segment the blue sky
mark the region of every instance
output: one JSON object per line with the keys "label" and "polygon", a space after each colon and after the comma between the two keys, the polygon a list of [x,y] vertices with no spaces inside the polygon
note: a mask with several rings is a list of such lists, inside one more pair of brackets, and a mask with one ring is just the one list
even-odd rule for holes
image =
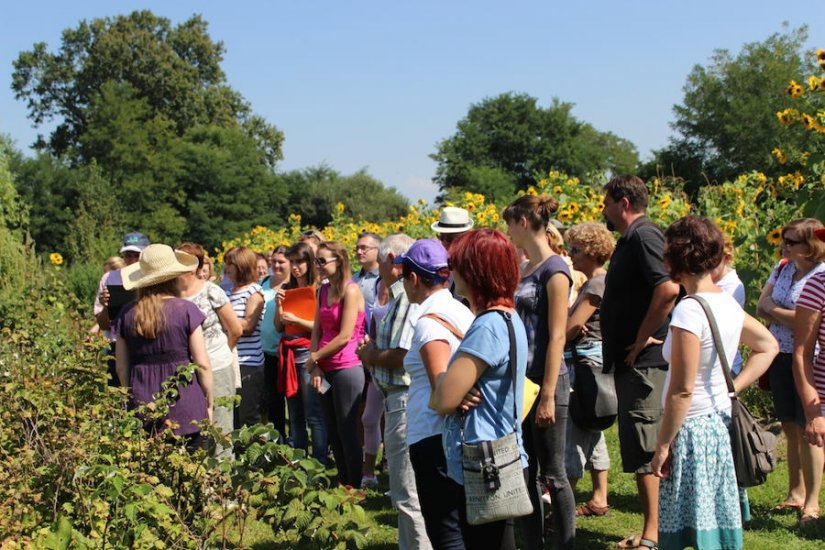
{"label": "blue sky", "polygon": [[760,41],[781,30],[784,20],[793,28],[810,24],[810,47],[825,47],[825,29],[813,25],[825,21],[825,2],[744,0],[636,1],[595,0],[575,2],[432,0],[414,1],[215,1],[46,0],[15,3],[14,9],[5,9],[0,26],[0,132],[9,134],[24,151],[36,138],[22,101],[15,100],[10,89],[12,61],[36,42],[45,41],[53,51],[59,47],[61,31],[87,19],[149,9],[178,23],[198,12],[208,21],[211,37],[224,43],[226,53],[223,65],[230,85],[244,95],[255,111],[285,132],[284,157],[280,171],[325,164],[347,175],[365,167],[369,173],[410,198],[433,199],[435,163],[429,159],[439,141],[451,135],[471,104],[506,91],[526,92],[546,107],[554,97],[576,104],[572,114],[601,130],[613,132],[634,142],[643,158],[668,141],[673,104],[681,101],[686,76],[695,64],[706,64],[714,49],[723,48],[736,52],[747,42]]}

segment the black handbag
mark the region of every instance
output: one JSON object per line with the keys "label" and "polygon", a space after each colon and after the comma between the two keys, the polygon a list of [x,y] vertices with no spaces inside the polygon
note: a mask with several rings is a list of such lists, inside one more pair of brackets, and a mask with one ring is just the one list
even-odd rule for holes
{"label": "black handbag", "polygon": [[684,297],[696,300],[704,310],[709,322],[715,345],[722,366],[731,400],[731,423],[729,429],[734,466],[738,485],[745,488],[763,484],[776,466],[776,435],[762,428],[736,394],[731,375],[729,363],[725,354],[717,324],[709,305],[703,298],[693,295]]}
{"label": "black handbag", "polygon": [[612,372],[605,373],[602,366],[601,361],[596,361],[585,355],[579,355],[573,346],[568,367],[573,373],[573,382],[571,390],[569,409],[570,418],[578,428],[594,431],[601,431],[610,427],[615,421],[618,411],[618,405],[615,384],[615,378]]}

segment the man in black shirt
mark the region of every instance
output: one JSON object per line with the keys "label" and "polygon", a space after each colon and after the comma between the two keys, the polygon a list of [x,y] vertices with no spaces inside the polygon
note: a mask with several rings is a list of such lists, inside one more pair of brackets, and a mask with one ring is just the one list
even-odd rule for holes
{"label": "man in black shirt", "polygon": [[606,278],[606,287],[600,310],[603,341],[604,370],[614,372],[618,402],[619,438],[624,472],[635,473],[644,517],[644,527],[641,535],[628,537],[618,546],[628,548],[655,546],[658,535],[658,479],[652,474],[650,463],[655,447],[662,410],[661,401],[667,365],[662,356],[662,344],[667,333],[670,313],[679,292],[679,286],[671,281],[663,263],[664,237],[660,229],[645,217],[648,195],[645,183],[637,176],[620,176],[606,183],[603,214],[607,221],[608,228],[621,234],[610,262]]}

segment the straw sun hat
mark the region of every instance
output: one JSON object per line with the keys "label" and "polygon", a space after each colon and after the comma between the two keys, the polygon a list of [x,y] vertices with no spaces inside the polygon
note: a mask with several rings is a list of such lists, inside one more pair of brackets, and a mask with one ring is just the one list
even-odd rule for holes
{"label": "straw sun hat", "polygon": [[175,251],[170,246],[163,244],[150,244],[143,250],[137,263],[125,267],[121,270],[124,289],[128,290],[147,287],[173,279],[181,275],[192,272],[197,268],[198,260],[195,256],[182,251]]}

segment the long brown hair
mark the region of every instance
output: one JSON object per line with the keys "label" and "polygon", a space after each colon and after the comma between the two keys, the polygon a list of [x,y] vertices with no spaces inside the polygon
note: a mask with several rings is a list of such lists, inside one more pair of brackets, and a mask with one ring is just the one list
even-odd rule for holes
{"label": "long brown hair", "polygon": [[319,250],[328,250],[336,260],[337,266],[336,272],[329,277],[330,285],[339,301],[345,293],[346,287],[352,276],[347,250],[345,246],[337,241],[325,241],[318,246]]}
{"label": "long brown hair", "polygon": [[143,288],[137,290],[137,301],[134,320],[135,332],[146,339],[155,339],[165,329],[165,319],[163,313],[164,296],[179,296],[180,292],[177,276],[167,281]]}

